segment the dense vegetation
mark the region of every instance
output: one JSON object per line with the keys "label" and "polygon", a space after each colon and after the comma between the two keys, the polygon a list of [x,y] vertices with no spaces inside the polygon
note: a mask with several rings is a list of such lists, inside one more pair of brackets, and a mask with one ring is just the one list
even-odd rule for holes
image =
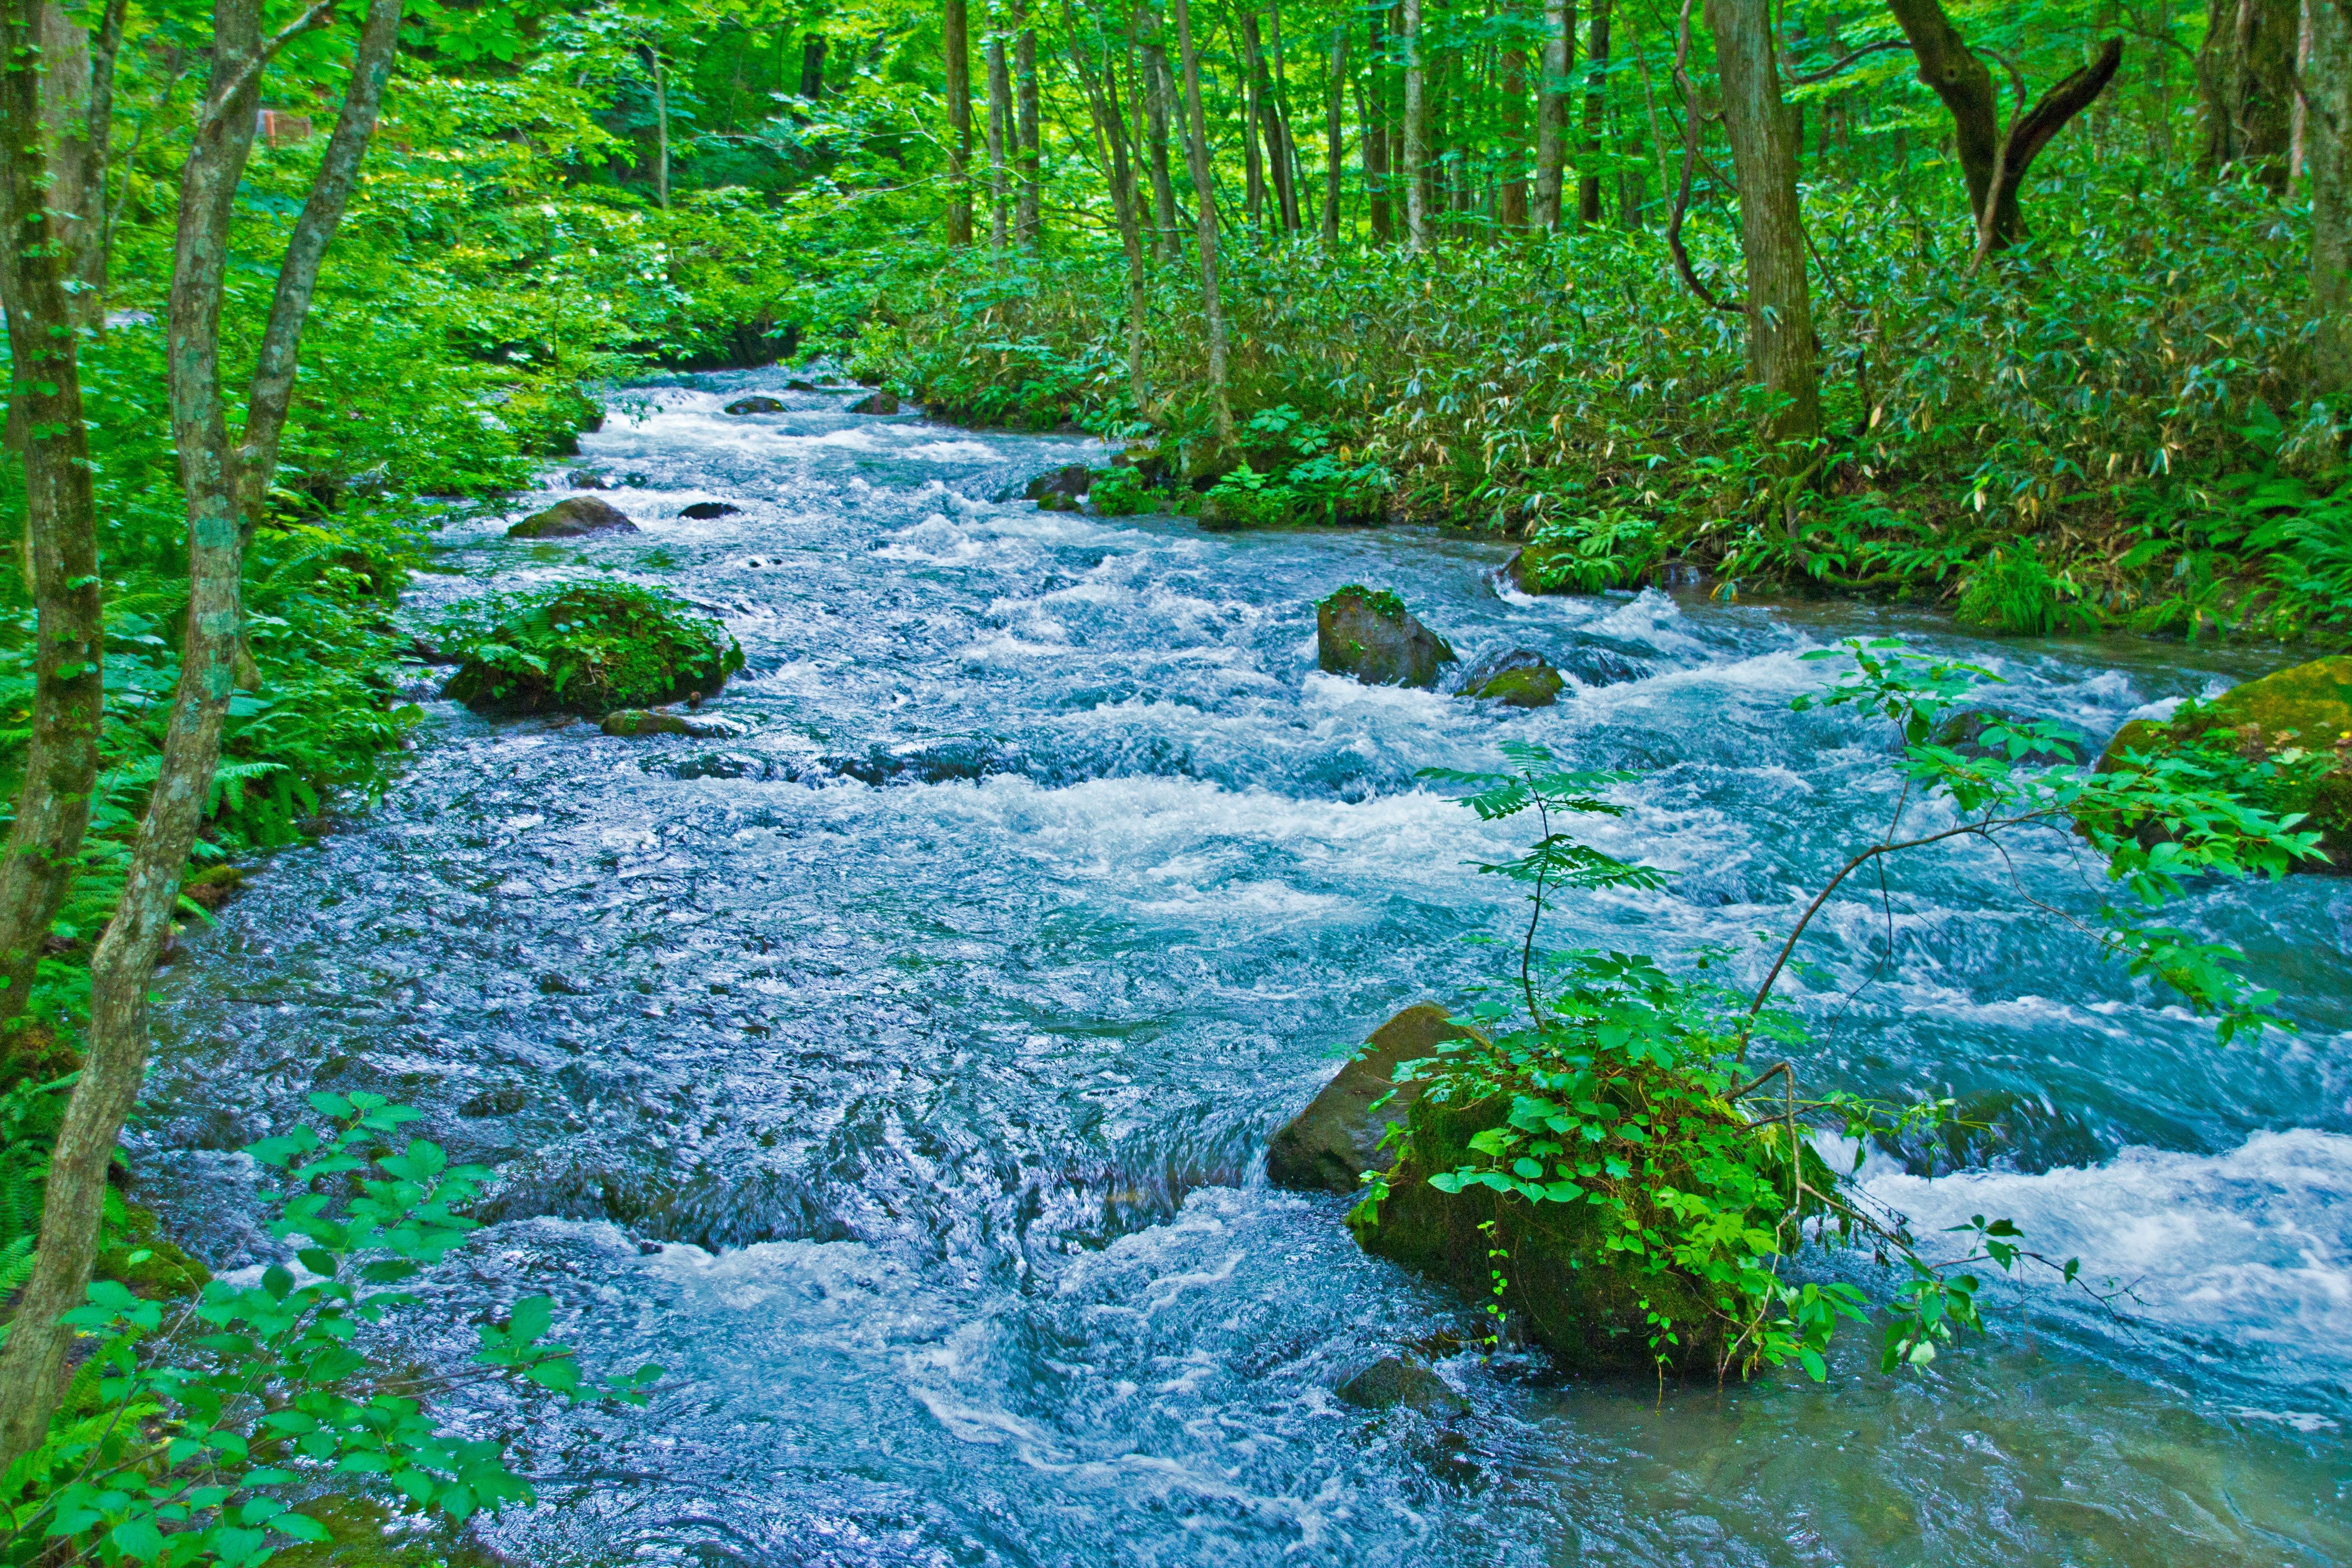
{"label": "dense vegetation", "polygon": [[[446,1445],[424,1407],[356,1400],[340,1323],[403,1303],[367,1295],[454,1239],[468,1174],[389,1142],[395,1112],[343,1101],[326,1177],[380,1173],[289,1215],[319,1281],[205,1289],[174,1338],[152,1296],[197,1286],[107,1181],[146,1050],[145,989],[176,928],[234,889],[236,865],[373,797],[415,721],[391,612],[452,505],[496,502],[626,400],[610,389],[635,373],[828,355],[957,419],[1045,428],[1074,421],[1129,448],[1089,503],[1105,513],[1171,505],[1213,527],[1355,526],[1404,517],[1522,541],[1521,583],[1541,592],[1630,586],[1691,561],[1719,581],[1948,603],[1966,621],[2021,635],[2100,626],[2344,641],[2351,632],[2352,18],[2340,0],[2253,0],[2208,19],[2081,4],[1707,5],[1679,16],[1595,4],[1191,6],[721,2],[320,8],[11,0],[0,12],[0,188],[13,389],[0,501],[21,544],[0,568],[0,784],[16,806],[0,885],[0,1284],[23,1289],[0,1377],[11,1558],[257,1563],[286,1523],[273,1452],[401,1454],[407,1497],[455,1518],[514,1489],[495,1457]],[[1588,959],[1477,1053],[1454,1053],[1420,1151],[1431,1184],[1559,1203],[1565,1183],[1685,1269],[1717,1368],[1806,1361],[1852,1300],[1784,1291],[1771,1268],[1809,1219],[1860,1217],[1805,1186],[1795,1140],[1748,1139],[1740,1060],[1750,1029],[1708,988],[1619,956]],[[2313,796],[2307,757],[2187,749],[2107,774],[1997,771],[1915,731],[1948,696],[1949,669],[1874,689],[1904,727],[1909,777],[1969,813],[2082,824],[2118,877],[2153,896],[2200,872],[2274,870],[2310,847],[2263,810]],[[720,633],[634,589],[578,587],[460,616],[487,703],[525,688],[588,711],[712,689],[740,659]],[[2238,1027],[2260,1016],[2221,955],[2126,921],[2102,940]],[[1946,1265],[1922,1263],[1889,1344],[1908,1360],[1971,1310]],[[490,1363],[568,1392],[522,1309],[484,1341]],[[1652,1127],[1586,1106],[1688,1110],[1689,1142],[1634,1162]],[[687,674],[619,670],[652,623],[685,638]],[[1562,1159],[1553,1121],[1599,1130],[1596,1171]],[[1525,1100],[1494,1126],[1444,1128],[1443,1106]],[[79,1330],[105,1346],[70,1383],[61,1373]],[[1657,1310],[1649,1352],[1690,1326]]]}

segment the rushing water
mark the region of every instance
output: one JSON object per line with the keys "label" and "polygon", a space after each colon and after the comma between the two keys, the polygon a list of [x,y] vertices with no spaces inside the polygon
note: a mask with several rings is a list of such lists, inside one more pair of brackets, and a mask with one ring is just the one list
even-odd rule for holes
{"label": "rushing water", "polygon": [[[163,1047],[138,1132],[153,1185],[216,1267],[259,1258],[239,1144],[294,1117],[313,1088],[373,1089],[415,1103],[456,1152],[504,1164],[491,1227],[439,1275],[452,1360],[471,1346],[467,1316],[541,1289],[592,1363],[668,1369],[646,1414],[476,1412],[520,1436],[544,1501],[484,1533],[530,1560],[861,1564],[2273,1563],[2352,1561],[2341,1424],[2352,1420],[2348,883],[2320,878],[2202,892],[2183,919],[2246,945],[2303,1031],[2234,1048],[2021,905],[2000,864],[1967,848],[1921,858],[1839,905],[1811,943],[1809,1084],[1962,1098],[1996,1131],[1934,1163],[1877,1157],[1873,1184],[1927,1226],[1997,1212],[2137,1294],[2120,1317],[2042,1288],[2000,1293],[1998,1336],[1893,1380],[1857,1341],[1822,1388],[1783,1375],[1726,1390],[1562,1381],[1532,1357],[1444,1361],[1469,1415],[1366,1414],[1331,1391],[1371,1358],[1472,1321],[1463,1300],[1355,1249],[1339,1200],[1269,1190],[1263,1147],[1349,1047],[1400,1005],[1465,997],[1504,961],[1486,944],[1520,906],[1469,865],[1513,843],[1413,777],[1425,765],[1483,766],[1515,735],[1642,776],[1597,841],[1677,873],[1665,894],[1592,899],[1561,912],[1556,943],[1754,949],[1892,804],[1885,740],[1848,716],[1790,711],[1822,671],[1799,656],[1846,634],[1905,631],[1993,666],[2008,708],[2069,720],[2097,742],[2129,714],[2248,673],[2221,656],[2133,645],[1975,643],[1930,620],[1664,595],[1532,600],[1497,589],[1502,550],[1403,530],[1206,537],[1181,521],[1058,516],[997,497],[1089,446],[846,416],[839,395],[783,394],[790,413],[733,419],[719,405],[772,378],[730,374],[663,388],[585,445],[645,532],[572,548],[508,542],[490,523],[454,525],[415,605],[591,568],[666,584],[726,618],[750,665],[711,708],[751,727],[740,741],[608,740],[583,724],[486,721],[435,702],[409,773],[383,808],[273,864],[167,980]],[[1312,601],[1347,581],[1393,585],[1463,652],[1538,647],[1576,678],[1558,708],[1528,714],[1317,674]],[[2035,889],[2095,902],[2095,881],[2056,840],[2019,861]],[[743,509],[712,522],[676,516],[703,499]]]}

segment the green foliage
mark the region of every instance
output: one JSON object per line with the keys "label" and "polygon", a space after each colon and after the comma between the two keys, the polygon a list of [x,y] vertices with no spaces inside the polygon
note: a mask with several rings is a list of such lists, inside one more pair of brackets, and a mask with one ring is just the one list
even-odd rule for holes
{"label": "green foliage", "polygon": [[[112,1280],[99,1280],[67,1321],[96,1342],[45,1443],[0,1478],[0,1556],[25,1565],[67,1558],[179,1568],[257,1568],[286,1542],[324,1540],[325,1527],[289,1506],[320,1487],[356,1489],[453,1522],[531,1495],[499,1441],[446,1431],[417,1394],[418,1383],[362,1349],[370,1336],[417,1311],[423,1301],[404,1286],[478,1227],[464,1212],[489,1173],[484,1167],[450,1164],[440,1147],[420,1138],[393,1148],[396,1131],[417,1113],[373,1095],[312,1095],[327,1131],[303,1127],[247,1151],[280,1178],[269,1234],[294,1246],[302,1273],[273,1264],[250,1286],[215,1280],[177,1318]],[[480,1323],[476,1362],[521,1388],[640,1405],[657,1367],[591,1385],[566,1348],[550,1342],[554,1303],[543,1295],[517,1300],[504,1323]]]}
{"label": "green foliage", "polygon": [[742,651],[719,623],[693,614],[682,600],[663,591],[612,580],[591,578],[526,593],[492,595],[458,605],[439,622],[435,635],[462,663],[445,693],[485,711],[512,713],[564,710],[598,718],[614,709],[655,707],[695,694],[714,694],[743,663]]}
{"label": "green foliage", "polygon": [[2053,576],[2042,560],[2037,542],[2029,539],[2011,545],[1995,547],[1978,562],[1963,584],[1956,613],[1963,623],[2014,634],[2040,635],[2060,630],[2095,629],[2100,621],[2096,609],[2081,602],[2082,588],[2065,572]]}

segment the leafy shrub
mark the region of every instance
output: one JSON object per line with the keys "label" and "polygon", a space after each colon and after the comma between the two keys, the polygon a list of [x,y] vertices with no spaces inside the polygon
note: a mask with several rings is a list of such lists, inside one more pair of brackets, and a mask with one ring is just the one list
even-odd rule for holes
{"label": "leafy shrub", "polygon": [[2095,606],[2081,602],[2082,588],[2065,573],[2053,575],[2041,559],[2038,543],[2030,539],[1993,549],[1972,569],[1962,588],[1956,614],[1963,623],[2014,634],[2039,635],[2063,629],[2093,629],[2101,620]]}
{"label": "leafy shrub", "polygon": [[695,615],[684,602],[660,590],[605,579],[568,583],[533,593],[494,595],[458,607],[441,622],[436,634],[462,664],[444,693],[485,712],[513,714],[561,710],[597,717],[617,708],[651,708],[696,694],[714,694],[744,662],[740,647],[717,621]]}
{"label": "leafy shrub", "polygon": [[1129,516],[1145,512],[1153,509],[1150,492],[1137,470],[1129,467],[1114,467],[1096,473],[1087,498],[1100,514],[1106,516]]}
{"label": "leafy shrub", "polygon": [[[304,1275],[274,1264],[251,1286],[210,1280],[191,1309],[175,1316],[112,1279],[99,1279],[68,1321],[95,1339],[43,1444],[0,1480],[0,1556],[11,1564],[89,1560],[110,1568],[257,1568],[286,1542],[325,1541],[326,1527],[291,1506],[321,1488],[361,1492],[414,1513],[460,1523],[478,1510],[531,1499],[530,1487],[509,1468],[503,1442],[451,1432],[365,1348],[372,1337],[424,1304],[404,1284],[461,1244],[478,1223],[464,1215],[490,1172],[450,1163],[440,1147],[422,1139],[386,1148],[415,1112],[371,1095],[312,1095],[327,1132],[306,1126],[247,1151],[284,1180],[268,1225],[271,1236],[295,1245]],[[475,1362],[525,1393],[595,1397],[637,1406],[660,1370],[652,1366],[595,1386],[563,1346],[548,1342],[554,1303],[541,1295],[517,1300],[505,1322],[478,1324]]]}

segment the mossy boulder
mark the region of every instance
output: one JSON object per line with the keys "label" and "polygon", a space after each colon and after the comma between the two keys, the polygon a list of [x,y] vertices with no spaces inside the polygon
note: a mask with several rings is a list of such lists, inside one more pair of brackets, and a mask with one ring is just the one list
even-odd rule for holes
{"label": "mossy boulder", "polygon": [[1453,648],[1413,616],[1395,593],[1349,584],[1318,604],[1318,667],[1327,672],[1349,676],[1365,684],[1428,688],[1435,685],[1441,667],[1457,661]]}
{"label": "mossy boulder", "polygon": [[786,406],[780,399],[767,395],[751,395],[737,399],[725,405],[724,413],[730,416],[741,416],[761,414],[786,412]]}
{"label": "mossy boulder", "polygon": [[458,653],[460,667],[443,694],[487,714],[570,712],[597,718],[620,708],[647,709],[719,690],[743,662],[742,651],[719,623],[694,614],[686,604],[670,595],[623,582],[593,581],[563,584],[534,594],[495,596],[461,608],[436,628],[438,642]]}
{"label": "mossy boulder", "polygon": [[1363,1173],[1386,1167],[1391,1158],[1378,1147],[1392,1124],[1402,1121],[1419,1091],[1419,1084],[1398,1085],[1392,1080],[1399,1065],[1432,1057],[1445,1041],[1465,1037],[1465,1030],[1452,1022],[1446,1007],[1424,1002],[1401,1011],[1374,1032],[1361,1050],[1343,1065],[1301,1113],[1277,1131],[1267,1151],[1267,1178],[1272,1184],[1297,1190],[1320,1190],[1351,1194],[1359,1191]]}
{"label": "mossy boulder", "polygon": [[508,529],[509,538],[535,540],[584,537],[608,533],[634,533],[639,531],[633,521],[613,505],[590,495],[572,496]]}
{"label": "mossy boulder", "polygon": [[1559,671],[1538,653],[1527,649],[1516,649],[1481,658],[1464,678],[1460,689],[1463,695],[1475,700],[1498,701],[1513,708],[1530,709],[1554,705],[1566,684]]}
{"label": "mossy boulder", "polygon": [[2184,703],[2168,721],[2134,720],[2122,726],[2103,751],[2097,766],[2102,773],[2120,767],[2126,752],[2162,755],[2190,748],[2224,749],[2251,763],[2277,758],[2293,751],[2333,759],[2317,778],[2285,783],[2253,803],[2273,812],[2305,814],[2301,828],[2320,833],[2325,861],[2297,861],[2297,870],[2352,872],[2352,656],[2335,656],[2301,664],[2242,684],[2208,701]]}
{"label": "mossy boulder", "polygon": [[742,732],[738,726],[725,721],[639,709],[619,709],[604,714],[600,729],[607,736],[630,737],[672,734],[708,739],[734,737]]}
{"label": "mossy boulder", "polygon": [[1573,543],[1565,540],[1537,540],[1525,545],[1507,562],[1505,572],[1518,591],[1531,595],[1565,594],[1572,591],[1573,578],[1570,567],[1576,554]]}
{"label": "mossy boulder", "polygon": [[182,884],[181,895],[207,910],[217,910],[241,889],[246,878],[246,870],[234,865],[219,864],[205,868],[188,877]]}
{"label": "mossy boulder", "polygon": [[900,411],[900,400],[887,389],[876,391],[849,405],[847,411],[854,414],[877,416],[893,416]]}

